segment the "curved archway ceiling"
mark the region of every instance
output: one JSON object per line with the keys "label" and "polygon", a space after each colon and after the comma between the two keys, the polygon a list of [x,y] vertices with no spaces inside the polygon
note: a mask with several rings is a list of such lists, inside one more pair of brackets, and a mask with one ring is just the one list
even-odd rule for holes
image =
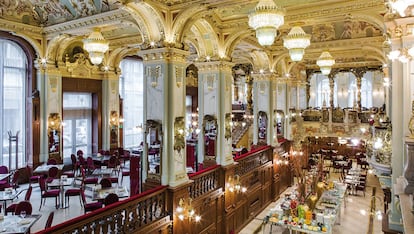
{"label": "curved archway ceiling", "polygon": [[[335,66],[348,68],[361,66],[376,67],[381,66],[385,60],[384,45],[384,26],[382,22],[383,16],[386,11],[384,1],[380,0],[280,0],[276,3],[286,9],[285,24],[280,27],[275,43],[271,46],[266,48],[259,45],[255,37],[255,33],[248,25],[248,15],[259,1],[243,0],[149,0],[144,2],[160,12],[163,17],[162,21],[168,23],[169,15],[172,19],[182,11],[196,4],[207,9],[199,18],[186,22],[194,25],[184,27],[189,31],[181,32],[185,41],[203,40],[202,48],[192,48],[191,52],[217,53],[218,48],[223,47],[227,39],[239,32],[247,32],[241,37],[237,38],[230,55],[234,63],[250,63],[260,50],[267,54],[270,64],[278,58],[283,57],[289,58],[287,49],[283,47],[282,37],[287,34],[293,25],[300,23],[305,32],[312,35],[311,44],[306,50],[302,62],[309,69],[317,69],[316,60],[323,50],[329,49],[336,62]],[[51,39],[55,34],[66,33],[77,36],[82,35],[87,35],[93,26],[101,26],[104,37],[109,40],[111,47],[134,46],[144,42],[146,38],[142,30],[143,22],[154,20],[147,16],[140,17],[143,21],[138,22],[138,16],[130,15],[138,11],[124,10],[130,8],[132,3],[137,9],[144,1],[136,0],[119,1],[115,0],[58,0],[54,1],[38,0],[22,0],[20,1],[1,1],[0,10],[0,19],[44,28],[46,36]],[[186,48],[201,46],[196,43]],[[72,24],[81,25],[78,27],[67,27]],[[198,57],[192,54],[190,58]],[[370,48],[364,49],[367,44]]]}

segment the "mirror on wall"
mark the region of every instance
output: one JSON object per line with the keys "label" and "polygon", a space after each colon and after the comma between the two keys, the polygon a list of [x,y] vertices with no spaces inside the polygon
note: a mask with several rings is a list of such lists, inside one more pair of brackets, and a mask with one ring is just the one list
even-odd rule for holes
{"label": "mirror on wall", "polygon": [[59,155],[60,151],[60,136],[61,130],[60,132],[61,123],[61,119],[59,113],[50,113],[48,119],[48,147],[49,155]]}
{"label": "mirror on wall", "polygon": [[205,142],[204,140],[205,146],[205,153],[206,157],[208,157],[212,159],[215,159],[216,151],[216,145],[217,125],[217,121],[215,117],[216,116],[209,115],[205,115],[204,118],[203,122],[204,136]]}
{"label": "mirror on wall", "polygon": [[281,110],[275,110],[274,113],[274,126],[276,134],[278,139],[281,138],[283,138],[284,134],[284,124],[285,116],[283,111]]}
{"label": "mirror on wall", "polygon": [[148,165],[148,174],[151,175],[160,175],[161,169],[161,165],[162,143],[162,125],[160,122],[153,120],[147,120],[146,137],[146,141],[148,145],[147,155]]}
{"label": "mirror on wall", "polygon": [[258,116],[258,142],[261,143],[266,143],[267,135],[267,114],[264,112],[263,111],[259,111]]}

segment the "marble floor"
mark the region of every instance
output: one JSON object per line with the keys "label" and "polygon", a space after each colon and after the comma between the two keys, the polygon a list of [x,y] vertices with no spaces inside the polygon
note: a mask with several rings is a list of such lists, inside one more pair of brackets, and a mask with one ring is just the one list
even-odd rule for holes
{"label": "marble floor", "polygon": [[[349,195],[347,198],[347,206],[342,208],[341,219],[341,224],[334,226],[333,233],[338,234],[363,234],[368,233],[369,223],[369,218],[368,214],[362,214],[360,210],[368,210],[370,206],[372,187],[377,187],[377,198],[382,200],[383,194],[378,179],[373,175],[369,175],[367,181],[367,188],[365,198],[361,192],[357,196],[353,195]],[[41,218],[35,223],[31,230],[32,233],[43,230],[48,216],[50,212],[55,212],[52,226],[64,221],[78,216],[83,214],[83,210],[78,197],[71,197],[70,199],[69,208],[63,209],[56,209],[54,198],[48,198],[39,211],[40,201],[40,189],[37,184],[33,188],[33,192],[31,198],[31,202],[33,206],[33,214],[42,214]],[[268,213],[271,208],[275,206],[274,202],[267,207],[252,221],[240,232],[241,234],[264,233],[270,233],[270,225],[262,225],[262,220]],[[377,234],[382,233],[381,228],[381,221],[374,220],[373,227],[373,233]],[[285,233],[279,228],[273,228],[273,233]],[[129,185],[129,178],[125,177],[122,185]],[[21,190],[27,188],[29,184],[22,184],[19,189]],[[382,210],[383,206],[381,202],[377,202],[378,208]],[[24,191],[18,199],[19,200],[24,199]],[[87,197],[87,201],[91,201],[91,197]],[[87,195],[91,193],[91,191],[86,191]],[[332,176],[336,176],[334,173]]]}

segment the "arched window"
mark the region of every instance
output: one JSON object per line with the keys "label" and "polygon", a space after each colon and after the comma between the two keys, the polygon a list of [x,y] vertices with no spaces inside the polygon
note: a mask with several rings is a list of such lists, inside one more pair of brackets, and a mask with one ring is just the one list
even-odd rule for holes
{"label": "arched window", "polygon": [[126,58],[122,60],[120,65],[122,73],[119,85],[120,90],[119,92],[122,99],[123,97],[123,114],[124,122],[123,126],[124,130],[124,148],[129,148],[138,147],[143,139],[143,132],[136,127],[143,126],[144,97],[144,89],[143,64],[141,59],[135,58]]}
{"label": "arched window", "polygon": [[[9,40],[0,39],[0,93],[1,97],[0,102],[1,123],[0,127],[1,131],[2,149],[2,156],[0,159],[0,164],[8,166],[10,170],[16,169],[16,159],[18,163],[18,167],[21,167],[26,164],[26,148],[25,144],[26,140],[26,93],[25,93],[27,81],[27,57],[22,48],[15,43]],[[16,158],[16,140],[9,141],[10,136],[15,136],[18,132],[17,152],[18,157]]]}

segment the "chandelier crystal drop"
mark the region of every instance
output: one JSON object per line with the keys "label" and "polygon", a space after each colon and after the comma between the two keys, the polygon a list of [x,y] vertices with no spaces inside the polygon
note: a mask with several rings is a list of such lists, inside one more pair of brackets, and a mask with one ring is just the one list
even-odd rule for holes
{"label": "chandelier crystal drop", "polygon": [[83,47],[89,54],[90,59],[93,64],[97,65],[101,64],[103,60],[104,54],[109,48],[109,44],[105,39],[101,33],[99,28],[95,28],[93,32],[89,35],[89,37],[83,40],[83,44],[84,43]]}
{"label": "chandelier crystal drop", "polygon": [[311,35],[305,33],[301,27],[299,26],[294,26],[291,30],[285,38],[284,36],[284,47],[288,49],[292,61],[301,61],[303,57],[305,48],[306,48],[310,45],[310,41]]}
{"label": "chandelier crystal drop", "polygon": [[285,13],[284,10],[276,5],[273,0],[260,0],[252,13],[248,16],[249,18],[248,25],[256,31],[256,36],[260,45],[264,46],[268,46],[272,45],[274,41],[277,34],[277,30],[280,26],[284,24],[284,17]]}
{"label": "chandelier crystal drop", "polygon": [[330,72],[332,67],[335,63],[335,61],[334,59],[328,51],[324,51],[320,56],[316,62],[318,66],[319,66],[322,73],[322,74],[327,75],[329,75]]}

